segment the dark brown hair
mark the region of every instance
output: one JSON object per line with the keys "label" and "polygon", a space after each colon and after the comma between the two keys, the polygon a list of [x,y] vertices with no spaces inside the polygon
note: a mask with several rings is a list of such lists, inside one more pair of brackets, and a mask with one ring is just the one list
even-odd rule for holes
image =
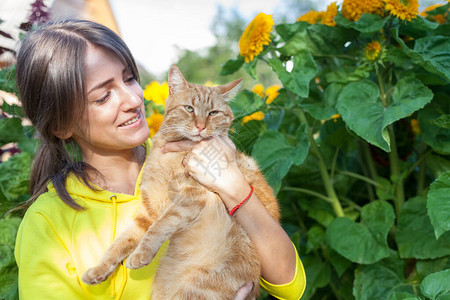
{"label": "dark brown hair", "polygon": [[69,206],[78,210],[83,209],[68,193],[65,186],[67,176],[72,172],[89,187],[93,188],[87,171],[96,169],[81,161],[76,161],[67,150],[67,144],[76,143],[70,139],[67,141],[60,138],[86,111],[85,66],[86,50],[89,44],[95,45],[113,53],[128,67],[135,78],[139,79],[138,71],[134,60],[128,48],[120,37],[105,26],[86,20],[74,20],[70,19],[48,23],[28,34],[23,41],[17,56],[16,76],[20,97],[25,115],[33,123],[40,141],[40,147],[36,154],[30,176],[30,187],[31,199],[23,206],[28,207],[38,196],[47,191],[47,182],[51,180],[60,198]]}

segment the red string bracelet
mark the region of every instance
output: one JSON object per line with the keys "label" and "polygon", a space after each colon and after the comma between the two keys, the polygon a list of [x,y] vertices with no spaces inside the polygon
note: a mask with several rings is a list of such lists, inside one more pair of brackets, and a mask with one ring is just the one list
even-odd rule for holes
{"label": "red string bracelet", "polygon": [[230,211],[227,213],[231,216],[233,216],[238,209],[247,201],[249,200],[253,192],[253,188],[254,187],[250,186],[251,190],[249,194],[242,202],[237,205]]}

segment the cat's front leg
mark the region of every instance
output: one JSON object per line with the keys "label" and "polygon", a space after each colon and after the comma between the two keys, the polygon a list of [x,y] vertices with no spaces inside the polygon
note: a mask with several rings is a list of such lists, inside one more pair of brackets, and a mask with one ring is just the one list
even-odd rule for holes
{"label": "cat's front leg", "polygon": [[127,268],[136,269],[146,266],[151,262],[159,250],[162,244],[174,234],[184,228],[188,227],[198,217],[205,205],[206,201],[206,189],[199,188],[198,186],[187,185],[176,193],[172,193],[171,199],[174,204],[167,208],[166,210],[150,227],[135,250],[131,253],[126,262]]}
{"label": "cat's front leg", "polygon": [[114,271],[119,264],[135,249],[145,233],[149,225],[147,218],[138,213],[137,216],[130,225],[113,243],[105,253],[98,265],[87,270],[82,276],[82,281],[87,284],[92,285],[99,284],[107,279]]}

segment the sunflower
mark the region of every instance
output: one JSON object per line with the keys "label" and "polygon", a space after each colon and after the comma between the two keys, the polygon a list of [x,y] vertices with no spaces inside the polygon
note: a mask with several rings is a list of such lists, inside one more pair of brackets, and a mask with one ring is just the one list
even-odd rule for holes
{"label": "sunflower", "polygon": [[157,112],[154,112],[150,117],[146,118],[147,123],[149,128],[150,133],[150,137],[152,137],[158,132],[161,125],[164,119],[163,115]]}
{"label": "sunflower", "polygon": [[374,14],[383,15],[384,9],[384,5],[383,0],[344,0],[342,6],[342,12],[343,16],[349,20],[354,21],[359,20],[363,13],[369,13]]}
{"label": "sunflower", "polygon": [[321,21],[322,24],[330,26],[336,26],[336,21],[335,23],[334,18],[337,14],[337,7],[336,2],[334,2],[329,5],[328,6]]}
{"label": "sunflower", "polygon": [[417,18],[419,5],[417,0],[384,0],[385,4],[385,9],[390,12],[390,14],[395,16],[400,19],[403,20],[411,21],[411,19]]}
{"label": "sunflower", "polygon": [[[426,8],[420,14],[420,16],[425,17],[425,18],[429,16],[428,14],[428,12],[429,12],[439,7],[443,6],[443,4],[436,4],[429,6]],[[446,21],[447,13],[444,13],[446,14],[432,15],[430,17],[432,18],[437,22],[440,24],[444,24]]]}
{"label": "sunflower", "polygon": [[252,120],[263,120],[265,115],[264,114],[263,112],[259,111],[256,112],[244,117],[242,121],[242,124],[244,124]]}
{"label": "sunflower", "polygon": [[366,47],[365,48],[365,55],[368,60],[372,61],[376,60],[379,56],[381,51],[381,43],[380,45],[379,41],[374,41],[369,43],[368,43]]}
{"label": "sunflower", "polygon": [[297,22],[302,21],[312,24],[315,24],[321,21],[324,16],[324,12],[318,12],[314,10],[311,10],[305,14],[301,16],[297,19]]}
{"label": "sunflower", "polygon": [[271,15],[267,15],[263,13],[259,13],[246,28],[239,41],[240,55],[244,57],[247,63],[253,60],[255,56],[262,52],[264,45],[268,45],[271,41],[270,36],[274,23],[273,19]]}
{"label": "sunflower", "polygon": [[153,81],[148,86],[147,84],[143,92],[144,98],[150,101],[150,100],[154,102],[154,103],[158,105],[163,105],[165,108],[165,102],[168,96],[169,92],[169,88],[167,82],[165,82],[161,84],[157,81]]}

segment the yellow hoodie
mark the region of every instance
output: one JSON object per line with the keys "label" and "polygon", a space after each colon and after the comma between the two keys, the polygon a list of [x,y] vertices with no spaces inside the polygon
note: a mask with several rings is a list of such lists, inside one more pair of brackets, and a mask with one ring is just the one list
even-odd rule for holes
{"label": "yellow hoodie", "polygon": [[[117,235],[122,232],[133,217],[139,205],[139,192],[140,175],[133,195],[113,193],[104,190],[96,192],[88,188],[73,175],[67,178],[66,188],[72,198],[87,209],[81,211],[77,211],[64,204],[57,194],[52,184],[48,184],[48,192],[41,195],[26,212],[19,229],[16,242],[15,256],[19,269],[19,296],[21,300],[40,299],[130,299],[134,300],[150,298],[152,284],[160,259],[167,250],[168,242],[164,243],[157,255],[150,265],[137,270],[131,270],[120,264],[113,275],[100,285],[90,286],[83,283],[80,278],[88,268],[95,266]],[[292,282],[286,285],[276,286],[261,280],[262,286],[279,299],[299,299],[305,287],[305,277],[302,265],[297,255],[296,276]],[[149,141],[145,145],[149,150]]]}

